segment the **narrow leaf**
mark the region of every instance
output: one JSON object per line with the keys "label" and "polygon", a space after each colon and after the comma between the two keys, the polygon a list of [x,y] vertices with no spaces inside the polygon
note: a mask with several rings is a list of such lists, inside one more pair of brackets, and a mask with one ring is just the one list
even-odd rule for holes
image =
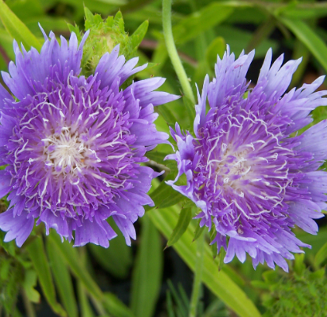
{"label": "narrow leaf", "polygon": [[[247,296],[245,292],[232,281],[226,273],[222,270],[218,273],[217,264],[212,258],[210,247],[206,244],[205,249],[203,273],[202,279],[206,286],[239,316],[242,317],[257,317],[261,316],[254,304]],[[169,237],[178,220],[178,207],[171,207],[158,211],[152,211],[148,213],[151,219],[160,232],[167,238]],[[185,233],[173,247],[190,268],[194,271],[196,252],[196,244],[192,243],[193,237],[193,233],[195,229],[194,225],[191,223]]]}
{"label": "narrow leaf", "polygon": [[226,48],[226,45],[225,40],[221,37],[217,37],[211,42],[207,49],[205,54],[206,56],[206,60],[209,66],[210,65],[214,65],[217,61],[217,55],[218,55],[222,58]]}
{"label": "narrow leaf", "polygon": [[61,242],[59,236],[50,234],[48,238],[52,240],[52,242],[56,245],[58,250],[68,264],[70,269],[75,276],[82,282],[89,294],[93,296],[96,300],[101,301],[103,297],[103,294],[96,282],[92,278],[85,267],[81,263],[79,256],[76,249],[74,249],[72,245],[67,241]]}
{"label": "narrow leaf", "polygon": [[199,219],[198,224],[195,229],[193,241],[197,240],[204,230],[205,226],[200,227],[200,221]]}
{"label": "narrow leaf", "polygon": [[194,38],[203,32],[210,29],[216,25],[222,22],[230,16],[234,9],[226,5],[215,2],[208,5],[199,11],[192,14],[185,18],[179,23],[173,27],[173,32],[175,41],[179,44],[184,43]]}
{"label": "narrow leaf", "polygon": [[125,239],[117,227],[115,223],[112,219],[109,219],[110,226],[112,227],[114,231],[118,233],[118,236],[114,239],[110,241],[110,248],[104,248],[98,245],[90,244],[88,246],[94,256],[99,264],[109,272],[116,277],[122,278],[126,278],[129,272],[132,261],[132,249],[126,245]]}
{"label": "narrow leaf", "polygon": [[46,247],[55,281],[61,300],[66,310],[69,317],[77,317],[78,315],[76,302],[71,277],[63,257],[58,248],[51,239],[47,239]]}
{"label": "narrow leaf", "polygon": [[300,20],[293,20],[288,18],[282,17],[276,17],[294,33],[294,34],[309,50],[316,58],[321,64],[327,72],[327,58],[326,60],[327,52],[327,47],[323,40],[304,22]]}
{"label": "narrow leaf", "polygon": [[110,293],[104,293],[104,297],[103,304],[106,309],[110,314],[110,316],[121,317],[134,317],[134,315],[132,311],[125,305],[114,295]]}
{"label": "narrow leaf", "polygon": [[94,314],[92,310],[91,306],[87,297],[85,289],[83,285],[80,281],[77,281],[77,286],[78,300],[80,307],[81,313],[81,317],[94,317]]}
{"label": "narrow leaf", "polygon": [[319,267],[322,264],[327,260],[327,241],[320,249],[316,255],[314,261],[315,265]]}
{"label": "narrow leaf", "polygon": [[25,278],[23,283],[23,287],[25,291],[26,295],[31,302],[38,303],[40,302],[40,294],[33,288],[36,286],[37,282],[37,275],[35,271],[33,270],[26,270],[25,273]]}
{"label": "narrow leaf", "polygon": [[61,306],[56,300],[55,288],[54,287],[50,270],[43,245],[42,238],[37,236],[36,239],[26,247],[36,272],[37,272],[39,281],[44,295],[54,312],[61,316],[67,316],[66,312],[65,312]]}
{"label": "narrow leaf", "polygon": [[154,161],[160,164],[163,164],[164,162],[164,160],[167,155],[167,153],[161,152],[154,150],[147,152],[146,155],[149,159]]}
{"label": "narrow leaf", "polygon": [[172,188],[172,187],[168,185],[164,182],[162,182],[151,194],[150,196],[153,201],[155,205],[155,207],[147,207],[144,209],[149,210],[155,208],[165,208],[174,205],[180,201],[184,199],[184,196],[179,193]]}
{"label": "narrow leaf", "polygon": [[141,242],[138,251],[132,279],[132,288],[131,307],[136,317],[152,317],[159,293],[161,283],[162,271],[162,247],[159,234],[157,230],[147,215],[142,218],[142,229],[140,238]]}
{"label": "narrow leaf", "polygon": [[132,51],[135,51],[138,47],[142,41],[148,29],[149,22],[148,21],[144,21],[131,36],[130,38],[130,42],[132,47]]}
{"label": "narrow leaf", "polygon": [[195,106],[193,102],[185,95],[181,98],[183,98],[183,102],[186,109],[186,113],[188,118],[188,129],[190,133],[192,133],[194,128],[193,124],[196,113],[195,110]]}
{"label": "narrow leaf", "polygon": [[0,0],[0,18],[3,24],[10,35],[16,40],[18,44],[22,43],[27,50],[33,47],[40,51],[42,45],[26,26],[10,9],[2,0]]}
{"label": "narrow leaf", "polygon": [[180,213],[177,224],[172,233],[169,239],[168,238],[167,246],[170,246],[177,242],[182,235],[183,235],[187,228],[192,218],[192,212],[190,207],[188,208],[183,208]]}

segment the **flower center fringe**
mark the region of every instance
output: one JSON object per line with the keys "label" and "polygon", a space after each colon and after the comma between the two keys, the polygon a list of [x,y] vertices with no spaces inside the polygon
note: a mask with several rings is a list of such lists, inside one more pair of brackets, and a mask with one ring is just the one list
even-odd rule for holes
{"label": "flower center fringe", "polygon": [[88,144],[83,141],[83,136],[80,136],[77,131],[72,133],[70,127],[63,127],[61,134],[54,134],[42,140],[44,143],[44,148],[43,153],[47,158],[45,164],[48,166],[53,166],[53,174],[66,174],[68,173],[75,174],[80,171],[92,161],[101,162],[101,161],[97,155],[96,151],[91,149],[88,141]]}
{"label": "flower center fringe", "polygon": [[[203,171],[204,165],[207,175],[203,175],[212,191],[212,201],[220,201],[219,208],[225,214],[225,210],[235,211],[230,215],[235,220],[241,215],[247,218],[253,218],[273,211],[276,206],[282,205],[285,195],[286,189],[291,182],[288,178],[287,160],[295,154],[279,142],[280,131],[277,125],[273,125],[263,121],[254,114],[243,111],[240,115],[226,114],[214,119],[216,121],[214,125],[219,129],[215,132],[207,130],[204,137],[207,145],[207,152],[203,157],[205,161],[201,160],[198,165],[198,170]],[[208,193],[202,193],[201,195],[208,195]]]}

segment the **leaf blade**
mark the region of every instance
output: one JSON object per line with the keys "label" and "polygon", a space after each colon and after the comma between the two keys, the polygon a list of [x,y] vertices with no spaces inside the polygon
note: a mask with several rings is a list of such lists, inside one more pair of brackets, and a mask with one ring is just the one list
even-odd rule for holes
{"label": "leaf blade", "polygon": [[52,270],[57,288],[62,302],[66,310],[69,317],[76,317],[78,316],[76,300],[75,299],[72,281],[68,270],[65,262],[57,247],[51,239],[47,239],[46,247]]}
{"label": "leaf blade", "polygon": [[0,18],[3,24],[10,35],[15,38],[18,44],[23,43],[26,49],[33,47],[40,51],[42,45],[26,26],[10,9],[2,0],[0,0]]}
{"label": "leaf blade", "polygon": [[162,269],[162,246],[161,246],[159,233],[147,215],[142,218],[142,223],[141,242],[138,252],[132,279],[132,287],[131,308],[136,317],[151,317],[153,314],[155,306],[159,293],[161,281]]}
{"label": "leaf blade", "polygon": [[29,254],[30,258],[37,273],[40,284],[43,292],[49,304],[54,312],[63,317],[68,316],[64,310],[61,306],[56,300],[56,295],[50,269],[45,253],[43,243],[41,237],[36,237],[36,239],[31,243],[26,248]]}
{"label": "leaf blade", "polygon": [[79,279],[80,279],[83,284],[88,292],[98,300],[101,301],[103,297],[103,293],[99,287],[81,263],[77,254],[77,251],[67,241],[61,242],[59,238],[55,235],[50,234],[48,239],[51,239],[56,246],[61,254],[65,259],[74,275]]}
{"label": "leaf blade", "polygon": [[141,43],[143,39],[147,32],[149,23],[148,21],[144,21],[135,31],[130,37],[129,39],[132,46],[132,50],[133,52],[136,51],[136,50]]}
{"label": "leaf blade", "polygon": [[325,243],[319,250],[315,257],[314,261],[315,265],[319,267],[319,266],[327,260],[327,243]]}
{"label": "leaf blade", "polygon": [[[218,296],[221,300],[241,317],[257,317],[261,316],[259,312],[251,300],[246,295],[229,277],[222,269],[219,273],[218,271],[216,263],[213,261],[211,251],[208,245],[205,246],[205,255],[202,280],[213,293]],[[161,210],[149,212],[149,216],[155,225],[164,236],[168,238],[178,219],[178,207],[172,207]],[[189,267],[194,270],[195,265],[196,245],[192,244],[193,234],[195,228],[192,222],[185,233],[173,247]]]}
{"label": "leaf blade", "polygon": [[190,207],[188,208],[183,208],[180,213],[177,224],[174,229],[171,235],[168,240],[167,245],[167,246],[171,246],[176,243],[179,239],[184,233],[186,231],[189,224],[192,218],[192,212]]}
{"label": "leaf blade", "polygon": [[190,15],[183,19],[183,20],[173,27],[173,32],[174,38],[176,43],[181,44],[193,39],[200,34],[205,31],[209,29],[222,22],[229,17],[234,10],[232,6],[227,5],[216,2],[214,2],[201,9],[201,10]]}
{"label": "leaf blade", "polygon": [[277,16],[278,19],[293,32],[296,37],[305,45],[321,64],[327,72],[327,58],[326,60],[327,52],[327,47],[321,38],[304,22],[300,20],[293,20],[288,18]]}

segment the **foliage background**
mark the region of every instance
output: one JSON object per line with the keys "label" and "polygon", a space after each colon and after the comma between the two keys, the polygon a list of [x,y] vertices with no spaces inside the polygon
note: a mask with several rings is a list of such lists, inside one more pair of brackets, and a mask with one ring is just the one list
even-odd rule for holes
{"label": "foliage background", "polygon": [[[93,245],[75,249],[66,242],[62,243],[54,231],[47,237],[42,226],[36,227],[31,236],[22,248],[18,249],[13,242],[3,243],[4,232],[0,232],[0,316],[80,316],[149,317],[154,316],[183,317],[189,316],[194,269],[203,282],[197,316],[213,317],[234,316],[324,316],[326,309],[326,292],[327,228],[325,219],[319,222],[320,228],[318,236],[311,236],[295,228],[297,236],[313,247],[290,264],[291,272],[287,275],[277,268],[273,271],[260,264],[255,272],[250,261],[241,264],[235,260],[230,264],[224,266],[221,261],[222,254],[214,257],[215,251],[207,243],[203,249],[199,239],[193,242],[194,238],[204,234],[196,230],[198,223],[189,216],[195,212],[188,202],[164,183],[162,178],[154,181],[151,196],[156,204],[156,208],[148,211],[137,225],[138,237],[131,248],[127,247],[121,234],[110,243],[110,248],[106,249]],[[269,47],[273,48],[275,59],[284,51],[286,60],[303,56],[303,60],[292,81],[292,86],[308,82],[327,72],[327,1],[240,1],[174,0],[172,19],[174,40],[195,94],[195,83],[201,88],[205,74],[212,76],[217,54],[222,56],[227,42],[235,54],[256,48],[256,55],[247,78],[255,83],[264,55]],[[137,51],[130,53],[140,57],[140,64],[149,63],[149,67],[138,75],[137,79],[159,76],[168,78],[161,89],[179,95],[182,90],[168,56],[162,30],[161,0],[31,0],[0,0],[0,69],[6,71],[9,61],[14,59],[12,43],[14,37],[28,48],[32,45],[37,46],[44,41],[38,26],[38,21],[48,34],[51,30],[58,36],[70,37],[67,23],[79,26],[80,31],[84,29],[85,15],[84,6],[94,13],[101,14],[103,18],[115,14],[120,10],[124,19],[126,32],[131,35],[146,19],[149,23],[148,30]],[[191,129],[194,116],[194,106],[185,98],[157,108],[160,115],[156,122],[158,130],[167,131],[177,120],[184,129]],[[149,154],[150,163],[154,168],[165,169],[165,179],[173,178],[176,173],[176,165],[162,160],[172,149],[168,146],[161,145]],[[327,118],[326,107],[320,107],[312,114],[316,122]],[[1,200],[0,211],[6,210],[7,201]],[[168,238],[171,246],[164,250]],[[173,233],[180,216],[179,224]],[[117,21],[122,19],[118,13]],[[207,232],[205,238],[210,241]]]}

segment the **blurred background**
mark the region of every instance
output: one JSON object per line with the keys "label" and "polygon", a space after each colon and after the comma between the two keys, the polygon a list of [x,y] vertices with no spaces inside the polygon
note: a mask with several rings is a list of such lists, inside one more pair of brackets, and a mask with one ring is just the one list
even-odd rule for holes
{"label": "blurred background", "polygon": [[[110,242],[110,247],[106,249],[93,245],[74,249],[66,242],[62,244],[54,231],[47,237],[39,238],[45,231],[42,226],[37,227],[34,234],[20,250],[13,243],[3,243],[4,233],[0,232],[0,316],[49,317],[53,316],[84,317],[100,316],[129,317],[188,317],[192,289],[196,242],[192,242],[197,222],[192,220],[188,230],[176,244],[164,250],[185,201],[178,196],[175,201],[166,204],[161,201],[157,209],[150,210],[136,225],[138,239],[129,248],[121,235]],[[173,32],[178,51],[195,92],[195,83],[201,89],[206,73],[212,78],[217,55],[222,56],[227,44],[235,55],[255,49],[256,54],[247,78],[255,83],[266,52],[271,46],[274,60],[284,52],[285,60],[303,58],[293,79],[291,87],[309,83],[327,72],[327,1],[240,1],[174,0],[172,10]],[[327,222],[323,219],[319,221],[320,230],[318,236],[311,236],[295,228],[298,239],[312,245],[312,249],[305,249],[305,256],[297,256],[288,275],[278,268],[274,271],[261,264],[255,271],[250,260],[241,265],[236,259],[231,264],[223,265],[219,256],[215,258],[209,246],[205,249],[205,270],[198,315],[206,317],[244,316],[326,316],[327,282],[325,268],[327,257]],[[42,43],[44,38],[37,23],[42,26],[47,34],[52,31],[69,39],[70,33],[67,23],[78,26],[80,30],[84,30],[85,15],[84,6],[105,18],[121,11],[125,25],[125,31],[131,35],[145,19],[149,22],[148,30],[135,55],[140,57],[139,64],[149,63],[149,67],[140,73],[135,80],[156,76],[168,78],[160,90],[181,95],[181,88],[168,56],[162,31],[161,0],[6,0],[6,4],[13,12]],[[156,123],[159,130],[166,131],[178,120],[184,127],[191,126],[193,114],[181,99],[156,109],[160,115]],[[13,38],[0,20],[0,71],[7,71],[8,62],[15,59],[12,47]],[[172,175],[177,170],[173,163],[164,163],[162,153],[172,151],[166,146],[161,146],[147,156],[152,160],[168,166]],[[327,118],[326,107],[319,107],[312,115],[316,122]],[[31,260],[32,251],[27,247],[36,241],[40,260],[38,264]],[[162,178],[154,182],[152,194],[159,185]],[[2,199],[0,207],[3,212],[6,208],[7,202]],[[252,313],[252,307],[256,307],[256,315]]]}

